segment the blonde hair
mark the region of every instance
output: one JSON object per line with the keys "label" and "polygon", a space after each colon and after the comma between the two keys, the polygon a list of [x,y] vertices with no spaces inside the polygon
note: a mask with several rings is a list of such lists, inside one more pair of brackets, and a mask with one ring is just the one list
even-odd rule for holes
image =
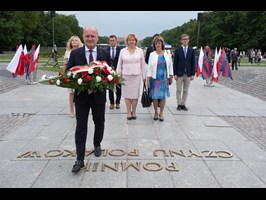
{"label": "blonde hair", "polygon": [[136,41],[136,46],[138,42],[138,40],[135,34],[133,33],[129,33],[131,34],[128,34],[125,41],[126,41],[126,44],[128,44],[128,40],[132,38]]}
{"label": "blonde hair", "polygon": [[73,36],[68,40],[66,48],[67,51],[71,51],[73,49],[72,42],[75,38],[76,39],[78,40],[78,47],[82,47],[83,45],[83,44],[78,36],[75,35]]}
{"label": "blonde hair", "polygon": [[181,39],[185,37],[186,37],[190,38],[188,34],[182,34],[180,38]]}

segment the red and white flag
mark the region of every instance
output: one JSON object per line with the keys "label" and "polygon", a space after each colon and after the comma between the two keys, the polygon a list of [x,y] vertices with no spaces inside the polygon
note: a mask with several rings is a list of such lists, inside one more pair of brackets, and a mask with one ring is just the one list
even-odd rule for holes
{"label": "red and white flag", "polygon": [[221,72],[219,64],[218,65],[219,58],[221,54],[221,47],[218,53],[217,51],[217,47],[216,46],[215,52],[215,56],[214,60],[213,69],[212,80],[216,82],[218,82],[218,78],[219,78]]}
{"label": "red and white flag", "polygon": [[203,61],[204,54],[203,49],[201,46],[198,62],[198,67],[197,68],[196,77],[197,77],[202,73]]}
{"label": "red and white flag", "polygon": [[11,61],[8,65],[6,69],[12,73],[15,73],[19,64],[21,56],[23,52],[23,49],[22,44],[20,44],[14,56]]}
{"label": "red and white flag", "polygon": [[30,62],[30,72],[33,72],[35,69],[37,65],[38,61],[39,54],[40,50],[40,43],[36,49],[35,51],[34,49],[34,53],[32,58]]}

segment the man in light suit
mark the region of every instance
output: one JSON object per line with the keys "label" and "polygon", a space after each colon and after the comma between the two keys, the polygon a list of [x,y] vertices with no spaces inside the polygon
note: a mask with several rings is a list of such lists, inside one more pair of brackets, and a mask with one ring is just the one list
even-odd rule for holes
{"label": "man in light suit", "polygon": [[[109,45],[107,49],[108,53],[109,52],[111,59],[111,67],[115,70],[116,70],[119,56],[121,48],[118,46],[117,45],[117,37],[114,35],[110,35],[109,38]],[[117,110],[118,109],[120,108],[121,92],[121,84],[117,84],[115,89],[116,97],[116,101],[114,97],[114,92],[111,90],[108,91],[109,93],[110,106],[109,107],[110,109],[114,109],[114,106]]]}
{"label": "man in light suit", "polygon": [[174,78],[176,81],[176,90],[177,106],[177,110],[182,110],[180,109],[187,111],[186,103],[188,94],[189,84],[190,86],[190,81],[194,79],[195,71],[195,54],[194,50],[190,47],[188,46],[189,40],[189,35],[185,34],[181,34],[181,46],[175,50],[174,63],[173,65],[174,69]]}
{"label": "man in light suit", "polygon": [[[105,116],[106,91],[95,91],[87,90],[89,91],[84,91],[79,94],[75,90],[74,97],[75,106],[76,114],[76,122],[75,139],[77,159],[72,169],[72,172],[77,172],[84,167],[84,160],[86,148],[86,143],[89,113],[91,108],[94,124],[95,126],[93,143],[94,145],[94,155],[98,158],[101,154],[101,147],[100,145],[102,141],[104,132]],[[83,47],[71,51],[71,52],[68,64],[67,65],[67,70],[68,70],[77,65],[82,66],[88,65],[92,60],[106,61],[110,66],[110,56],[107,51],[103,50],[96,46],[99,38],[97,28],[93,26],[84,28],[83,34],[83,40],[85,44]]]}

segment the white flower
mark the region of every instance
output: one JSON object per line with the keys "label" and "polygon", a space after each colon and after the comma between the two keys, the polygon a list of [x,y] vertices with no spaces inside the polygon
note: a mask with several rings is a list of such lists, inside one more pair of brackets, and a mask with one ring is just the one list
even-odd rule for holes
{"label": "white flower", "polygon": [[113,76],[112,75],[108,75],[107,77],[109,81],[112,81],[113,80]]}
{"label": "white flower", "polygon": [[96,76],[96,82],[100,82],[102,79],[100,76]]}
{"label": "white flower", "polygon": [[72,73],[69,71],[67,73],[68,78],[69,77],[70,77]]}
{"label": "white flower", "polygon": [[82,80],[80,77],[78,80],[78,84],[81,85],[83,81]]}
{"label": "white flower", "polygon": [[42,74],[41,80],[46,80],[47,79],[47,75],[45,73],[43,76]]}
{"label": "white flower", "polygon": [[59,78],[56,82],[56,83],[59,87],[60,84],[60,82]]}
{"label": "white flower", "polygon": [[93,74],[94,70],[94,68],[89,68],[88,71],[89,74]]}

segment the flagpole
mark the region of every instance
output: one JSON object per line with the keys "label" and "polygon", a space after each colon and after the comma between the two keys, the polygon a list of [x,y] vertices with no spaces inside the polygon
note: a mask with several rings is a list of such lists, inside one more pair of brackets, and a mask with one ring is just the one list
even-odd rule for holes
{"label": "flagpole", "polygon": [[199,42],[200,28],[200,22],[201,22],[203,17],[203,13],[198,13],[198,19],[197,17],[198,23],[198,28],[197,41],[197,48],[199,48]]}
{"label": "flagpole", "polygon": [[55,44],[54,37],[54,19],[56,15],[56,11],[51,11],[51,14],[50,12],[52,19],[52,38],[53,36],[52,41],[53,39],[52,43],[53,41],[52,46]]}
{"label": "flagpole", "polygon": [[52,17],[52,30],[53,40],[53,44],[52,45],[56,44],[54,42],[54,17]]}
{"label": "flagpole", "polygon": [[200,27],[200,21],[198,21],[198,27],[197,40],[197,49],[199,46],[199,41]]}

